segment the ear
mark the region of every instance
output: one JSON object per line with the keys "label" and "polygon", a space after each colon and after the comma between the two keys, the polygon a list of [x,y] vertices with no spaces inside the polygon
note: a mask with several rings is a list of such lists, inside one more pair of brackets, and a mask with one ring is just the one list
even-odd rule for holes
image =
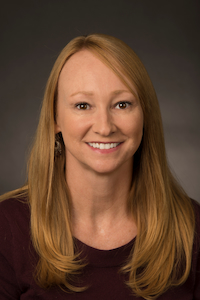
{"label": "ear", "polygon": [[59,133],[60,131],[61,133],[61,129],[59,125],[55,122],[54,125],[55,134]]}

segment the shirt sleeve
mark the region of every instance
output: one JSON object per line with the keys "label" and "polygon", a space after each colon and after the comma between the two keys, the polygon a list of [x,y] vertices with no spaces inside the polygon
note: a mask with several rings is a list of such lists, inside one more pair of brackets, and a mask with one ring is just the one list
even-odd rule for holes
{"label": "shirt sleeve", "polygon": [[17,280],[15,272],[13,256],[14,247],[13,242],[13,237],[8,219],[5,216],[1,208],[0,210],[0,299],[3,300],[13,300],[20,299],[20,289]]}

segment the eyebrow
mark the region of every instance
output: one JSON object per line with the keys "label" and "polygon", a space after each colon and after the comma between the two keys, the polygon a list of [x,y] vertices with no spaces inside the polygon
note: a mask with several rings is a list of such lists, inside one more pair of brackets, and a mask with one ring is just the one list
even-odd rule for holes
{"label": "eyebrow", "polygon": [[[79,91],[77,92],[76,92],[70,95],[70,97],[72,97],[78,94],[82,94],[88,96],[92,96],[94,93],[91,91]],[[116,90],[112,92],[111,91],[111,95],[119,95],[123,93],[131,93],[130,91],[126,90]]]}

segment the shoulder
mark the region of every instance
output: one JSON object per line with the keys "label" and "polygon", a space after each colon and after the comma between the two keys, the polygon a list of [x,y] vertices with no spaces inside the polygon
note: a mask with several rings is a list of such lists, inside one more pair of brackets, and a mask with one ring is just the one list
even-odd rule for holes
{"label": "shoulder", "polygon": [[[191,200],[193,206],[195,218],[195,226],[194,237],[192,255],[192,269],[194,273],[196,272],[200,274],[200,205],[197,201],[193,200]],[[200,278],[198,280],[200,283]]]}
{"label": "shoulder", "polygon": [[29,251],[31,242],[30,233],[30,216],[29,207],[25,199],[15,198],[5,200],[0,203],[0,258],[4,257],[9,262],[13,259],[13,263],[17,264],[25,258],[25,253]]}
{"label": "shoulder", "polygon": [[196,209],[197,209],[198,212],[200,212],[200,203],[197,201],[193,199],[191,199],[193,207]]}
{"label": "shoulder", "polygon": [[200,203],[199,203],[196,201],[192,199],[191,199],[194,211],[195,216],[196,232],[200,233]]}
{"label": "shoulder", "polygon": [[200,252],[200,203],[196,202],[198,201],[192,200],[193,210],[194,208],[195,220],[195,224],[194,241],[194,248],[195,252]]}
{"label": "shoulder", "polygon": [[26,199],[15,198],[11,198],[0,202],[0,238],[4,237],[4,239],[7,234],[12,234],[12,236],[15,236],[22,233],[22,232],[27,234],[29,231],[30,216],[30,212],[28,203]]}
{"label": "shoulder", "polygon": [[0,202],[0,212],[1,216],[3,213],[7,218],[12,220],[13,217],[17,217],[19,215],[23,215],[23,214],[28,216],[29,214],[29,207],[27,199],[23,198],[11,198]]}
{"label": "shoulder", "polygon": [[32,245],[30,226],[30,215],[28,201],[25,199],[14,198],[5,200],[0,203],[0,261],[2,276],[0,276],[0,298],[4,295],[3,299],[7,299],[7,295],[10,295],[8,299],[20,299],[20,295],[27,290],[34,282],[32,277],[38,258],[36,253]]}

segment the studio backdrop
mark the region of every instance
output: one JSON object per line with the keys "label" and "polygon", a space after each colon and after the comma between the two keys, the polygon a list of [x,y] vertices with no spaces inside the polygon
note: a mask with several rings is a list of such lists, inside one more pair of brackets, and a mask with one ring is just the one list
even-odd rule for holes
{"label": "studio backdrop", "polygon": [[156,1],[140,0],[107,1],[81,0],[44,0],[40,1],[36,0],[21,1],[9,0],[1,3],[1,32],[0,105],[0,194],[19,187],[26,181],[26,163],[37,125],[46,82],[53,64],[62,48],[73,38],[79,35],[94,33],[102,33],[115,36],[123,40],[136,52],[143,62],[155,87],[160,105],[163,120],[167,153],[170,166],[178,179],[190,197],[200,201],[200,158],[199,154],[200,148],[200,18],[200,2],[193,0]]}

